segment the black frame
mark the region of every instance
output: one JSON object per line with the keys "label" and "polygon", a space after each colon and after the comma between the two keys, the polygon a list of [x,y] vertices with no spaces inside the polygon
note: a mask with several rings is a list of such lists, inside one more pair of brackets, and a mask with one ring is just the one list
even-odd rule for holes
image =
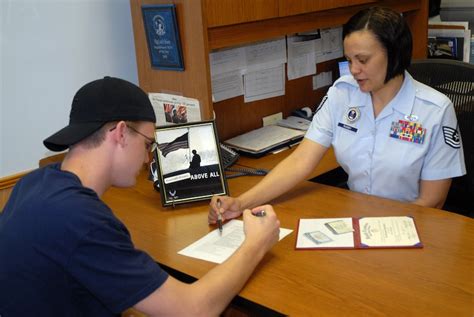
{"label": "black frame", "polygon": [[209,199],[214,195],[229,195],[227,183],[223,168],[217,133],[214,120],[156,127],[155,136],[158,147],[154,153],[157,164],[158,179],[162,205],[167,206]]}
{"label": "black frame", "polygon": [[176,13],[175,5],[170,4],[168,5],[146,5],[142,6],[142,10],[143,20],[151,64],[152,67],[165,70],[176,70],[183,71],[184,68],[181,45]]}

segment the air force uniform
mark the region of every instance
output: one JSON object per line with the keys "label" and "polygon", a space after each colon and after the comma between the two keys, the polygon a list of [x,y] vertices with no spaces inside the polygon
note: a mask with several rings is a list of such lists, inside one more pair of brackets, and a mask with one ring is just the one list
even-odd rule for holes
{"label": "air force uniform", "polygon": [[357,83],[352,76],[343,76],[334,83],[321,103],[309,129],[305,137],[326,147],[332,145],[338,162],[349,176],[348,185],[350,190],[403,201],[413,201],[419,197],[419,180],[437,180],[460,176],[466,173],[461,139],[452,102],[443,94],[413,79],[406,71],[401,89],[375,119],[370,93],[361,92]]}

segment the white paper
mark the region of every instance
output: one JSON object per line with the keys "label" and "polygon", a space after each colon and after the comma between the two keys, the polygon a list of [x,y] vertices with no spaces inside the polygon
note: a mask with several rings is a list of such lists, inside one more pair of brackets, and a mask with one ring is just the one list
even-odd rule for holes
{"label": "white paper", "polygon": [[[213,102],[217,102],[244,94],[244,81],[248,80],[245,102],[253,101],[277,96],[284,95],[284,70],[283,65],[287,62],[286,51],[286,42],[284,37],[279,39],[272,40],[226,50],[211,52],[210,56]],[[282,72],[282,77],[274,78],[276,72]],[[249,74],[245,78],[241,78],[243,74]]]}
{"label": "white paper", "polygon": [[[299,223],[297,240],[296,245],[296,249],[312,248],[355,248],[354,233],[360,237],[361,248],[368,247],[417,247],[421,242],[418,235],[413,218],[406,216],[400,216],[398,217],[366,217],[358,219],[359,232],[354,232],[350,231],[343,233],[338,233],[334,230],[334,226],[329,224],[338,221],[343,221],[346,227],[350,230],[354,230],[352,223],[353,218],[330,218],[300,219]],[[312,233],[313,240],[304,234]]]}
{"label": "white paper", "polygon": [[313,90],[315,90],[323,87],[332,85],[333,82],[332,77],[332,72],[322,72],[313,77]]}
{"label": "white paper", "polygon": [[332,51],[341,50],[342,48],[342,27],[335,27],[337,28],[324,29],[321,36],[323,40],[323,44],[324,42],[327,47],[327,50],[324,51]]}
{"label": "white paper", "polygon": [[420,242],[414,222],[412,217],[403,216],[401,217],[368,217],[359,219],[359,226],[360,230],[361,244],[372,247],[383,246],[414,246]]}
{"label": "white paper", "polygon": [[286,53],[286,43],[285,38],[281,38],[281,39],[257,43],[245,47],[246,65],[245,73],[272,68],[278,65],[284,64],[287,62]]}
{"label": "white paper", "polygon": [[[299,224],[296,248],[354,248],[354,238],[352,232],[341,234],[334,234],[325,224],[329,222],[336,221],[343,221],[348,227],[352,228],[352,218],[332,218],[310,219],[300,219]],[[311,232],[316,232],[318,231],[330,238],[332,241],[317,244],[313,241],[307,238],[304,234]]]}
{"label": "white paper", "polygon": [[201,121],[201,115],[199,101],[196,99],[176,95],[160,93],[149,93],[148,95],[154,109],[155,115],[157,120],[156,125],[169,125],[181,123],[194,122]]}
{"label": "white paper", "polygon": [[337,27],[335,28],[329,28],[321,30],[321,39],[316,44],[316,63],[319,63],[327,61],[338,58],[343,56],[343,48],[342,31],[342,27]]}
{"label": "white paper", "polygon": [[319,38],[314,39],[314,44],[315,52],[318,56],[319,55],[323,53],[323,47],[322,38],[319,37]]}
{"label": "white paper", "polygon": [[212,86],[213,102],[218,102],[223,100],[232,98],[243,94],[243,79],[240,71],[235,71],[233,72],[225,73],[218,75],[212,77]]}
{"label": "white paper", "polygon": [[316,73],[315,52],[315,40],[301,41],[301,37],[291,36],[287,37],[288,54],[287,75],[289,80],[315,74]]}
{"label": "white paper", "polygon": [[209,56],[211,69],[211,76],[214,76],[234,71],[242,70],[246,67],[245,48],[243,47],[239,47],[230,49],[212,52]]}
{"label": "white paper", "polygon": [[285,93],[284,63],[279,66],[248,73],[244,75],[244,102],[248,102],[284,95]]}
{"label": "white paper", "polygon": [[[243,221],[234,219],[223,225],[222,236],[217,229],[209,233],[205,236],[178,252],[178,254],[195,258],[220,264],[230,257],[240,246],[244,242],[245,236],[243,226]],[[280,228],[279,240],[281,240],[294,230]]]}

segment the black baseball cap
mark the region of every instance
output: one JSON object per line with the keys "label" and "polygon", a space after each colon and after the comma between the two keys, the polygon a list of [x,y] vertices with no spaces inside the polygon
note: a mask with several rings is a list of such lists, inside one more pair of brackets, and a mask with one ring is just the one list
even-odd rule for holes
{"label": "black baseball cap", "polygon": [[144,121],[156,123],[156,119],[154,111],[150,101],[146,93],[140,88],[132,83],[122,79],[107,76],[102,79],[93,81],[85,85],[78,90],[73,99],[70,115],[69,125],[54,134],[43,141],[44,145],[51,151],[62,151],[82,140],[101,128],[107,122],[126,120],[127,121]]}

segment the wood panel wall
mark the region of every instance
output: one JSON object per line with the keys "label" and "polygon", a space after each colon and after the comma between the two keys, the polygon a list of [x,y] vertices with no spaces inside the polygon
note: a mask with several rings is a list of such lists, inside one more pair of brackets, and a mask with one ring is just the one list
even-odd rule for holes
{"label": "wood panel wall", "polygon": [[[160,92],[181,95],[198,99],[201,105],[201,116],[206,119],[213,118],[212,109],[209,64],[207,42],[207,22],[203,18],[201,0],[176,0],[172,1],[166,0],[155,0],[151,1],[143,0],[130,0],[132,18],[134,29],[134,36],[139,82],[140,87],[148,93],[153,92]],[[180,38],[182,45],[184,65],[185,71],[156,70],[151,65],[142,16],[141,6],[152,4],[171,4],[175,4]]]}
{"label": "wood panel wall", "polygon": [[[207,120],[215,118],[219,137],[221,141],[262,126],[262,117],[279,112],[286,116],[293,110],[306,106],[315,108],[329,87],[322,88],[316,91],[312,90],[312,76],[285,82],[285,96],[271,98],[244,104],[244,97],[240,96],[212,104],[212,97],[209,60],[209,53],[214,50],[244,45],[320,28],[333,27],[342,25],[356,12],[365,7],[374,5],[387,6],[405,14],[414,36],[414,58],[426,58],[428,10],[428,0],[245,0],[130,0],[135,39],[138,70],[140,86],[147,92],[170,92],[200,100],[202,119]],[[151,68],[141,13],[141,5],[173,2],[176,6],[185,66],[184,72],[158,70]],[[337,61],[331,61],[317,65],[318,72],[333,71],[333,79],[337,78]]]}

